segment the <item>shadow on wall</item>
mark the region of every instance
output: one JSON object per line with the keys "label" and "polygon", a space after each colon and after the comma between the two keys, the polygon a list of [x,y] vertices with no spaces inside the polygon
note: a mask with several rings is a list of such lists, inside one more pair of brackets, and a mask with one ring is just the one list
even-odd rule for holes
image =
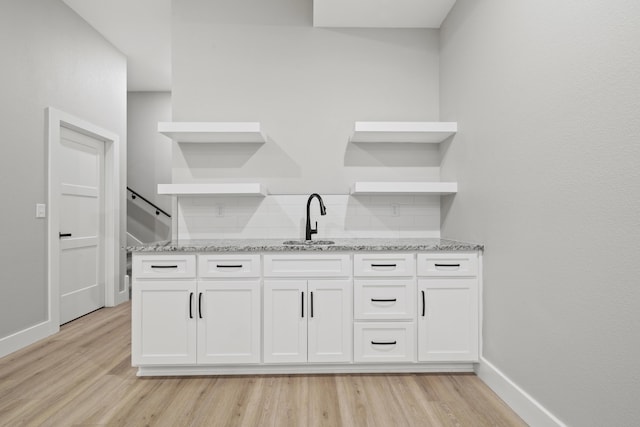
{"label": "shadow on wall", "polygon": [[371,167],[438,167],[440,164],[440,153],[438,144],[400,143],[371,143],[349,142],[346,147],[344,161],[344,166]]}
{"label": "shadow on wall", "polygon": [[249,177],[261,178],[278,177],[299,177],[301,173],[300,165],[277,144],[268,137],[266,143],[219,143],[213,144],[179,143],[179,152],[182,156],[192,178],[208,179],[237,177],[245,179]]}

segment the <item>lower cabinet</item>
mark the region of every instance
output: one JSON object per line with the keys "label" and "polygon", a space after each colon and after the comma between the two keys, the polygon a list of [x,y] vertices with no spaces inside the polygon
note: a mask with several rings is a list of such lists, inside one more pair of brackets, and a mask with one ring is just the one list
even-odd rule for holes
{"label": "lower cabinet", "polygon": [[315,362],[319,363],[350,362],[352,357],[352,297],[352,286],[350,280],[296,280],[279,279],[264,281],[264,363],[296,363]]}
{"label": "lower cabinet", "polygon": [[134,366],[153,365],[196,364],[197,339],[196,332],[196,314],[194,305],[197,288],[196,281],[135,281],[133,286],[132,305],[132,362]]}
{"label": "lower cabinet", "polygon": [[418,360],[426,362],[473,362],[478,360],[479,345],[478,278],[447,278],[431,278],[418,280]]}
{"label": "lower cabinet", "polygon": [[260,329],[261,313],[259,280],[245,281],[213,282],[201,281],[140,281],[135,283],[132,312],[132,357],[134,365],[223,364],[260,363]]}
{"label": "lower cabinet", "polygon": [[198,339],[197,354],[197,363],[206,364],[227,364],[260,363],[260,327],[261,323],[260,284],[259,279],[249,281],[217,282],[198,281],[198,295],[199,301],[197,335]]}

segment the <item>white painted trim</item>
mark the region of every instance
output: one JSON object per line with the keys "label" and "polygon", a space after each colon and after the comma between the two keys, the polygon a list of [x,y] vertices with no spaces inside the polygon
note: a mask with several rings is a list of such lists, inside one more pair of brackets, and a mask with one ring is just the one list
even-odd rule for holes
{"label": "white painted trim", "polygon": [[48,320],[0,339],[0,358],[19,350],[29,345],[47,337],[59,331],[59,327]]}
{"label": "white painted trim", "polygon": [[60,139],[60,128],[65,127],[89,136],[104,142],[104,258],[105,306],[113,306],[128,300],[129,293],[125,283],[123,291],[119,290],[120,252],[120,194],[124,192],[124,184],[120,179],[120,143],[119,136],[111,132],[84,120],[50,107],[47,109],[48,155],[48,197],[49,213],[47,225],[47,246],[48,301],[48,321],[57,328],[60,322],[59,277],[59,240],[57,235],[59,220],[58,198],[54,186],[58,179],[57,171],[55,167],[59,154],[57,149]]}
{"label": "white painted trim", "polygon": [[482,357],[475,369],[477,376],[482,380],[503,400],[529,425],[539,427],[565,427],[567,426],[525,391],[487,360]]}
{"label": "white painted trim", "polygon": [[473,372],[473,365],[469,363],[439,363],[435,364],[389,363],[378,364],[370,363],[361,363],[357,364],[306,364],[294,365],[286,364],[226,365],[164,366],[140,366],[136,376],[176,376],[199,375],[252,375],[275,374],[330,374],[353,373],[448,373],[456,372],[461,373]]}

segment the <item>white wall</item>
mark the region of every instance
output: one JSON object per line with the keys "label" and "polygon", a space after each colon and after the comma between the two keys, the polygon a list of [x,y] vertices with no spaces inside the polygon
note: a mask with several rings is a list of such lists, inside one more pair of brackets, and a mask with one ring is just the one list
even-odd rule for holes
{"label": "white wall", "polygon": [[[171,183],[171,140],[157,131],[158,122],[171,121],[171,92],[129,92],[127,96],[127,141],[127,185],[148,200],[170,214],[172,208],[170,196],[157,194],[157,183]],[[150,242],[169,238],[171,220],[162,215],[157,216],[151,207],[139,199],[132,200],[130,196],[127,201],[127,231],[144,242]]]}
{"label": "white wall", "polygon": [[[0,16],[0,51],[3,55],[0,84],[0,126],[3,142],[0,146],[0,186],[3,197],[0,222],[0,237],[3,243],[0,252],[0,339],[34,326],[48,318],[47,307],[46,219],[35,219],[35,204],[47,202],[47,149],[45,121],[45,109],[50,106],[84,119],[119,135],[122,149],[121,183],[125,183],[126,127],[126,58],[59,0],[3,0]],[[121,234],[124,239],[125,212],[123,208],[120,220],[122,227]],[[122,251],[120,264],[122,268],[121,281],[124,274],[124,251]],[[123,192],[120,206],[125,206]]]}
{"label": "white wall", "polygon": [[312,2],[295,0],[214,2],[203,0],[176,0],[173,4],[173,120],[178,121],[259,121],[269,140],[265,145],[239,145],[224,144],[213,147],[193,144],[175,145],[173,164],[173,182],[258,181],[264,183],[272,194],[348,194],[349,185],[356,180],[437,180],[439,176],[439,156],[437,148],[422,144],[379,145],[349,144],[349,137],[356,120],[438,120],[438,32],[433,30],[347,29],[323,29],[311,27]]}
{"label": "white wall", "polygon": [[[305,239],[307,195],[275,195],[267,197],[224,197],[180,196],[178,207],[178,238],[183,239],[232,238],[276,238]],[[323,199],[326,209],[326,216],[320,216],[317,200],[312,201],[310,211],[313,228],[318,223],[318,233],[313,239],[348,237],[380,237],[385,238],[440,237],[440,201],[438,196],[416,196],[408,195],[370,196],[324,195]]]}
{"label": "white wall", "polygon": [[460,131],[453,142],[443,148],[442,180],[458,179],[461,191],[442,210],[442,236],[482,242],[486,245],[484,260],[484,357],[563,422],[573,426],[640,426],[640,371],[638,363],[640,357],[640,131],[640,4],[636,1],[558,1],[516,2],[508,0],[459,0],[441,29],[441,113],[444,120],[458,120]]}
{"label": "white wall", "polygon": [[[437,146],[426,144],[362,144],[349,142],[355,121],[435,121],[439,120],[438,30],[403,29],[324,29],[312,27],[312,2],[295,0],[218,2],[199,0],[178,0],[173,3],[173,77],[172,100],[174,121],[259,121],[267,138],[266,144],[173,144],[173,183],[206,182],[261,182],[272,196],[266,198],[240,201],[196,198],[181,200],[180,236],[201,237],[297,237],[304,233],[306,197],[314,191],[330,198],[336,207],[319,220],[321,229],[335,237],[367,234],[371,236],[439,236],[439,206],[430,202],[423,223],[408,209],[390,219],[393,201],[388,198],[348,198],[349,189],[354,181],[438,181],[440,156]],[[409,197],[399,203],[421,210],[423,202]],[[218,218],[209,207],[226,204],[228,214]],[[362,210],[375,213],[372,219],[362,220]]]}

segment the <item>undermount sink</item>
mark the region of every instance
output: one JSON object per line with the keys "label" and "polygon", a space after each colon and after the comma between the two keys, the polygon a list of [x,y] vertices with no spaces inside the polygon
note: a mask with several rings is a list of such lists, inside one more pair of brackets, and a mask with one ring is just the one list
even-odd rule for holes
{"label": "undermount sink", "polygon": [[290,246],[314,246],[331,245],[335,243],[334,241],[324,240],[316,240],[318,241],[310,240],[288,240],[290,241],[285,241],[284,240],[283,245]]}

